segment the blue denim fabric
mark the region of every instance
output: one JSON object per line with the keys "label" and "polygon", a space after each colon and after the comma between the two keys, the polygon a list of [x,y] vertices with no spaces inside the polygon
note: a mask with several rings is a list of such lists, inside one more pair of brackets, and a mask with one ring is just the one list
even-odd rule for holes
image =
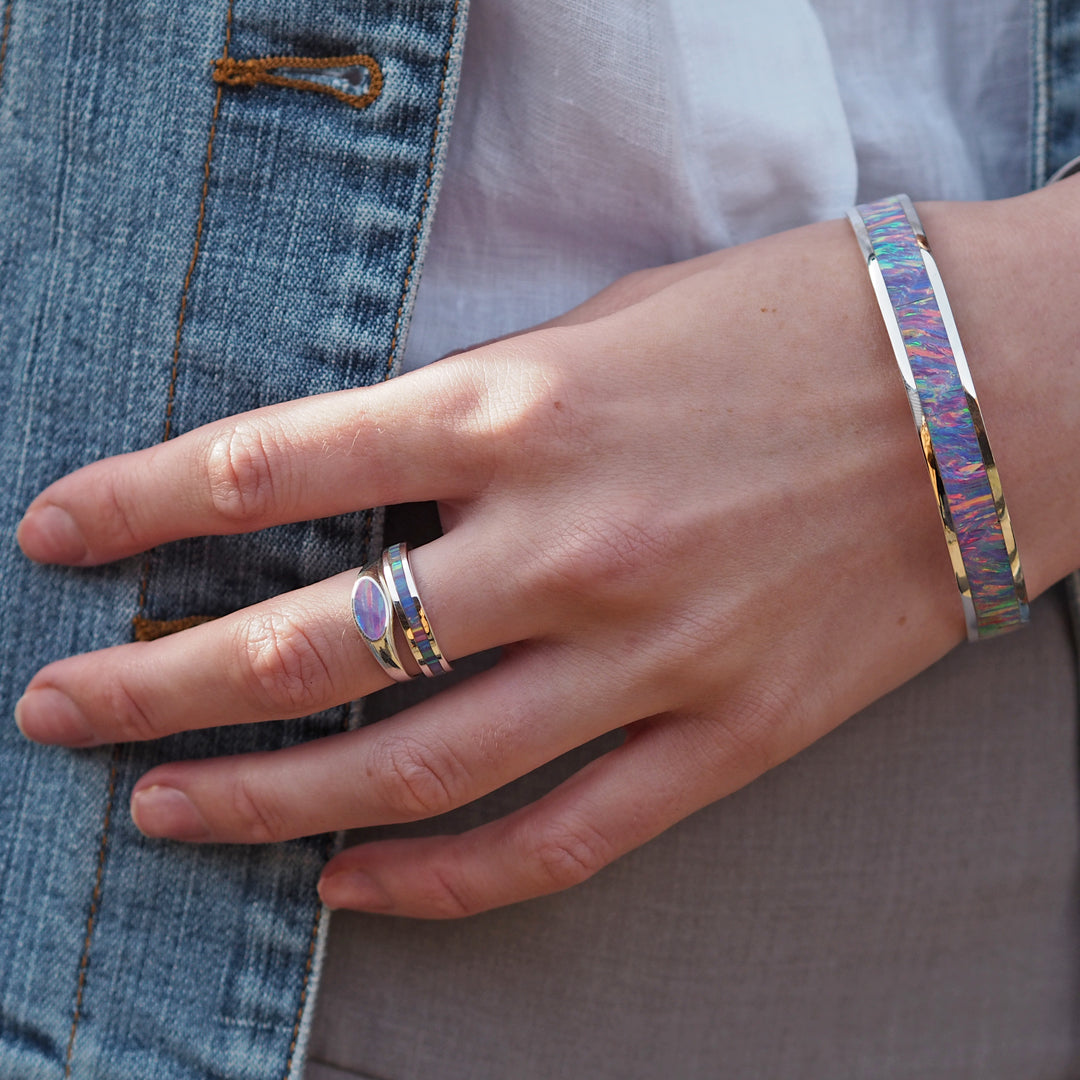
{"label": "blue denim fabric", "polygon": [[[387,378],[401,354],[441,171],[465,29],[466,0],[15,0],[5,9],[0,113],[0,712],[7,717],[33,671],[53,658],[131,640],[134,624],[218,615],[361,563],[378,542],[372,513],[274,529],[257,535],[180,542],[118,565],[83,572],[32,566],[14,548],[14,527],[30,499],[53,479],[99,457],[133,450],[221,417],[265,404]],[[0,1078],[276,1080],[299,1076],[325,928],[313,887],[332,837],[265,847],[194,847],[144,840],[131,824],[126,804],[135,778],[158,761],[270,748],[341,729],[350,711],[345,707],[304,721],[193,733],[155,743],[84,752],[32,747],[8,721],[0,726]],[[215,83],[213,62],[229,57],[370,55],[385,78],[378,97],[362,110],[325,93],[261,84],[243,88]],[[368,88],[363,66],[339,85],[350,95]]]}
{"label": "blue denim fabric", "polygon": [[1032,187],[1040,187],[1061,167],[1080,154],[1080,2],[1076,0],[1033,0],[1033,40],[1032,45],[1034,84],[1033,93],[1033,115]]}

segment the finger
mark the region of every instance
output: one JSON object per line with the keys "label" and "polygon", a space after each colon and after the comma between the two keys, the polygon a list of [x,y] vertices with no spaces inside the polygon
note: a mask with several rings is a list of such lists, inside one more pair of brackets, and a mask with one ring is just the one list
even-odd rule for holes
{"label": "finger", "polygon": [[[22,732],[35,741],[73,746],[152,739],[183,730],[302,716],[366,695],[390,682],[356,629],[349,602],[355,570],[156,641],[132,643],[57,661],[35,674],[15,711]],[[450,660],[528,636],[536,622],[537,610],[512,601],[510,578],[491,569],[498,552],[487,538],[471,536],[478,528],[471,523],[409,554],[414,573],[442,650]],[[403,659],[410,654],[403,642],[399,651]]]}
{"label": "finger", "polygon": [[597,735],[636,716],[641,697],[629,687],[604,687],[598,679],[584,692],[578,680],[560,677],[553,687],[553,671],[566,675],[562,646],[535,646],[522,649],[495,667],[379,724],[270,753],[170,763],[148,772],[136,785],[131,809],[137,823],[147,834],[185,840],[249,843],[273,841],[327,831],[422,819],[440,814],[475,799]]}
{"label": "finger", "polygon": [[722,737],[714,720],[683,716],[656,718],[616,749],[597,759],[541,799],[505,817],[459,835],[373,842],[346,850],[326,864],[318,889],[328,906],[426,918],[456,918],[562,890],[581,883],[620,856],[636,848],[696,810],[751,781],[762,769],[759,756]]}
{"label": "finger", "polygon": [[459,358],[373,387],[318,396],[265,408],[202,427],[155,447],[93,463],[53,483],[31,503],[16,535],[25,554],[38,561],[90,566],[117,559],[181,537],[253,531],[273,524],[312,519],[390,503],[461,498],[482,487],[491,465],[485,438],[487,397],[475,357]]}

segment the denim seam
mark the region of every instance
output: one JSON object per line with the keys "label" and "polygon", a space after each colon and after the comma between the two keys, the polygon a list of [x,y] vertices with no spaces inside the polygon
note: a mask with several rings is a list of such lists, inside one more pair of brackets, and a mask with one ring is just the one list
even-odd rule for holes
{"label": "denim seam", "polygon": [[317,904],[310,937],[297,1011],[290,1040],[288,1055],[285,1066],[284,1076],[287,1080],[291,1071],[300,1031],[304,1008],[307,998],[310,978],[316,953],[316,947],[318,940],[323,906],[321,902]]}
{"label": "denim seam", "polygon": [[120,744],[115,744],[112,752],[95,879],[87,920],[84,944],[79,966],[73,1018],[65,1056],[64,1077],[70,1079],[76,1037],[82,1014],[82,1005],[90,956],[90,952],[102,890],[112,814],[114,804],[119,768]]}
{"label": "denim seam", "polygon": [[430,197],[438,161],[440,141],[440,126],[447,83],[447,76],[455,46],[457,21],[461,0],[454,0],[447,47],[444,57],[429,157],[428,170],[419,214],[413,237],[409,262],[407,267],[385,369],[384,380],[390,378],[395,364],[396,350],[410,288],[414,268],[417,263],[421,237],[428,212]]}
{"label": "denim seam", "polygon": [[[212,77],[219,85],[234,87],[252,87],[259,84],[321,93],[331,96],[352,107],[359,109],[367,108],[380,96],[383,86],[383,73],[376,59],[366,54],[353,54],[345,56],[315,58],[284,56],[272,56],[242,60],[234,60],[226,55],[215,62]],[[315,70],[364,66],[369,74],[369,88],[364,94],[351,94],[324,83],[272,74],[276,70],[284,68],[304,70]]]}
{"label": "denim seam", "polygon": [[14,0],[9,0],[5,8],[3,20],[3,29],[0,35],[0,88],[2,88],[2,83],[4,70],[4,66],[8,45]]}
{"label": "denim seam", "polygon": [[[183,285],[174,344],[166,405],[162,442],[168,442],[172,436],[172,422],[179,371],[181,341],[191,283],[200,251],[208,198],[213,149],[223,93],[223,85],[218,82],[214,102],[203,170],[204,175],[193,247]],[[137,637],[141,620],[145,620],[145,615],[152,562],[152,552],[145,558],[137,605],[137,611],[133,619],[134,632]],[[233,0],[229,0],[223,54],[224,59],[228,59],[233,17]]]}
{"label": "denim seam", "polygon": [[[190,287],[199,254],[208,198],[213,148],[223,92],[222,86],[218,83],[213,110],[204,165],[204,177],[192,253],[184,280],[174,344],[170,381],[166,406],[165,425],[162,441],[168,441],[171,437],[171,426],[178,377],[180,348]],[[233,12],[233,0],[229,0],[223,56],[227,60],[231,36]]]}
{"label": "denim seam", "polygon": [[1048,71],[1049,59],[1048,14],[1048,0],[1034,0],[1031,37],[1033,89],[1032,141],[1031,162],[1031,187],[1036,188],[1041,187],[1047,177],[1049,99],[1050,91]]}

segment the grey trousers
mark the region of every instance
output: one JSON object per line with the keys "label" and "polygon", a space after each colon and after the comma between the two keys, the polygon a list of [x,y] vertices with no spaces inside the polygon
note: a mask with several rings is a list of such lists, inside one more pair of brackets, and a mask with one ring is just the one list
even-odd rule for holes
{"label": "grey trousers", "polygon": [[[962,648],[749,787],[707,808],[573,890],[458,922],[424,922],[340,912],[334,914],[305,1080],[585,1080],[773,1078],[907,1080],[1073,1080],[1080,1075],[1080,879],[1075,655],[1062,588],[1035,603],[1031,628],[1003,639]],[[595,744],[435,823],[398,828],[397,833],[463,829],[537,796],[602,748]],[[403,708],[409,695],[438,686],[426,680],[377,695],[373,715]]]}

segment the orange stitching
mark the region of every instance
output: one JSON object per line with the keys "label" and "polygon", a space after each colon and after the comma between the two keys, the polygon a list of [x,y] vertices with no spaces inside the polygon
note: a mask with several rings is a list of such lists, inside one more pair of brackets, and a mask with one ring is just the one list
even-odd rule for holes
{"label": "orange stitching", "polygon": [[413,238],[410,260],[407,268],[400,302],[398,308],[384,378],[389,378],[394,360],[394,355],[409,286],[417,255],[419,239],[426,214],[435,166],[440,126],[439,120],[444,99],[446,79],[453,45],[460,0],[455,0],[450,27],[449,42],[445,56],[437,103],[435,123],[433,131],[428,170],[420,213]]}
{"label": "orange stitching", "polygon": [[[379,97],[383,87],[383,76],[379,63],[372,57],[361,53],[347,56],[312,58],[282,56],[257,58],[237,61],[226,56],[215,62],[212,78],[220,85],[236,87],[252,87],[260,83],[281,87],[312,91],[327,94],[355,108],[366,108]],[[354,67],[364,66],[369,72],[369,88],[364,94],[351,94],[328,84],[276,75],[271,72],[282,68],[308,70]]]}
{"label": "orange stitching", "polygon": [[[223,90],[219,83],[216,93],[204,164],[204,178],[192,254],[184,280],[174,344],[162,442],[167,442],[172,437],[171,424],[174,408],[179,369],[180,348],[190,286],[199,253],[206,212],[212,155]],[[138,622],[146,608],[152,557],[152,552],[145,558],[137,605],[137,612],[133,619],[137,636]],[[233,0],[229,0],[223,55],[223,59],[228,59],[233,17]]]}
{"label": "orange stitching", "polygon": [[146,607],[152,559],[152,550],[144,560],[136,613],[132,619],[134,636],[138,639],[138,626]]}
{"label": "orange stitching", "polygon": [[106,801],[95,881],[86,927],[86,932],[78,975],[75,1009],[66,1052],[64,1077],[68,1079],[71,1075],[74,1045],[78,1026],[81,1018],[81,1010],[89,961],[91,943],[96,921],[98,906],[101,896],[111,817],[118,775],[119,745],[115,745],[112,754]]}
{"label": "orange stitching", "polygon": [[321,902],[316,905],[316,914],[314,919],[300,995],[299,1005],[290,1043],[288,1056],[285,1067],[285,1080],[289,1077],[298,1040],[304,1005],[306,1000],[310,975],[313,967],[315,951],[322,914],[322,907]]}
{"label": "orange stitching", "polygon": [[[213,109],[204,165],[204,177],[192,256],[184,280],[172,361],[171,379],[168,394],[163,442],[171,438],[171,423],[178,373],[180,346],[190,285],[199,254],[207,201],[213,148],[222,97],[222,88],[219,84]],[[231,35],[233,0],[229,2],[223,58],[227,60]]]}
{"label": "orange stitching", "polygon": [[0,36],[0,85],[2,85],[4,66],[12,17],[12,13],[14,0],[9,0],[5,9],[2,36]]}
{"label": "orange stitching", "polygon": [[171,620],[153,620],[137,615],[133,619],[134,635],[135,641],[152,641],[213,620],[216,616],[203,615],[199,616],[192,616]]}

